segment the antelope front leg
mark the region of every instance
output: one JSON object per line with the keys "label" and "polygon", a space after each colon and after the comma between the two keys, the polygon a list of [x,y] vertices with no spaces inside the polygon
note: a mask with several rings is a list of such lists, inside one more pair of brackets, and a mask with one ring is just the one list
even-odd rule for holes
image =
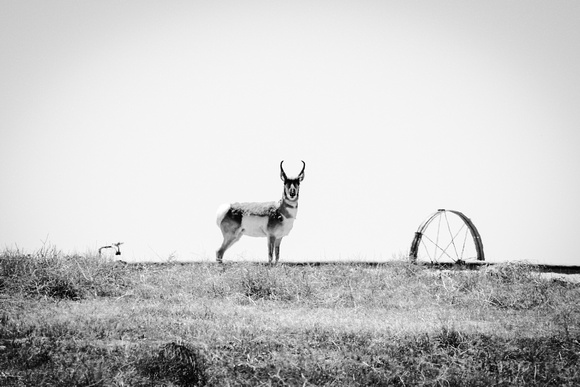
{"label": "antelope front leg", "polygon": [[275,248],[275,263],[277,264],[279,260],[280,254],[280,246],[282,238],[278,238],[280,239],[276,239],[275,242],[274,246]]}
{"label": "antelope front leg", "polygon": [[269,264],[272,264],[273,256],[275,247],[276,239],[275,237],[271,236],[269,237],[268,238],[268,260]]}

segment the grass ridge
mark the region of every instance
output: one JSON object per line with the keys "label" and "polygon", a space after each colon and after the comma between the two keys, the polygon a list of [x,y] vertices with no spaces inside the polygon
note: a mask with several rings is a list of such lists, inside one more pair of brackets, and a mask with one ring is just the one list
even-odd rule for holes
{"label": "grass ridge", "polygon": [[223,386],[288,385],[313,386],[414,385],[434,386],[531,385],[580,385],[580,308],[578,304],[580,285],[556,280],[547,280],[523,264],[504,264],[478,270],[434,270],[400,261],[381,265],[269,266],[245,263],[221,265],[209,264],[125,265],[93,255],[63,254],[52,247],[29,255],[16,250],[0,253],[0,385],[89,386]]}

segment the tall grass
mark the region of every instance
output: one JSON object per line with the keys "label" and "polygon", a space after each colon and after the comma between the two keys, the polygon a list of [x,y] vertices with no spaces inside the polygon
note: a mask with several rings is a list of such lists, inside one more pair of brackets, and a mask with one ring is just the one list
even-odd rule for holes
{"label": "tall grass", "polygon": [[0,253],[0,385],[169,386],[200,386],[313,385],[336,386],[387,385],[580,385],[580,328],[579,285],[559,281],[545,280],[524,264],[505,264],[476,271],[462,270],[438,271],[398,261],[374,267],[354,264],[313,266],[267,266],[259,264],[146,264],[124,265],[92,255],[66,255],[51,247],[29,255],[16,250]]}
{"label": "tall grass", "polygon": [[10,292],[15,292],[23,296],[49,297],[55,299],[77,300],[89,297],[112,296],[118,294],[127,286],[125,272],[119,265],[110,260],[100,258],[97,254],[81,255],[64,255],[53,246],[45,246],[33,254],[25,254],[17,250],[5,250],[0,257],[0,289]]}

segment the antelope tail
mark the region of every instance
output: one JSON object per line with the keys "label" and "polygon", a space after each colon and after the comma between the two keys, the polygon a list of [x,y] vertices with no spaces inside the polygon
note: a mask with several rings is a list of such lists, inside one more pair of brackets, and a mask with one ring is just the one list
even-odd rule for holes
{"label": "antelope tail", "polygon": [[216,214],[216,222],[218,226],[219,227],[222,221],[226,215],[229,210],[231,206],[230,204],[226,203],[219,206],[219,207]]}

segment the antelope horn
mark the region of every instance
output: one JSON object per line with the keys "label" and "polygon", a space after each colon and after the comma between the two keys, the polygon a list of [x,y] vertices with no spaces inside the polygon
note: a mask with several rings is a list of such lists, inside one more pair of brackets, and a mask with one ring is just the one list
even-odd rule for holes
{"label": "antelope horn", "polygon": [[298,178],[299,178],[301,182],[304,177],[305,163],[302,159],[301,161],[303,165],[303,167],[299,175],[298,174]]}
{"label": "antelope horn", "polygon": [[283,181],[287,180],[287,177],[283,169],[283,164],[284,160],[282,160],[280,164],[280,168],[281,172],[280,176]]}

